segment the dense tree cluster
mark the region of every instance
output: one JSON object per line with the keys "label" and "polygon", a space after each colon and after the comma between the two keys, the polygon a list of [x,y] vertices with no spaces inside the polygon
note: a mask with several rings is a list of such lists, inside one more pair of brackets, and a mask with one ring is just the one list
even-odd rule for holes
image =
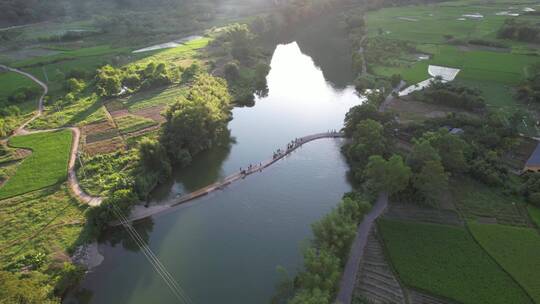
{"label": "dense tree cluster", "polygon": [[[113,10],[118,13],[117,16],[130,16],[128,10],[132,13],[154,9],[158,7],[169,10],[177,15],[186,18],[179,18],[185,20],[178,20],[188,25],[189,22],[194,23],[197,19],[210,18],[215,15],[215,1],[206,1],[194,2],[179,0],[155,0],[150,2],[139,0],[31,0],[0,0],[0,25],[13,25],[44,21],[68,16],[81,18],[88,17],[95,15],[105,15],[108,11]],[[112,26],[119,26],[127,24],[132,25],[138,24],[143,25],[145,20],[138,22],[137,18],[111,18],[107,25]],[[142,14],[137,17],[144,17]]]}
{"label": "dense tree cluster", "polygon": [[532,43],[540,42],[540,25],[527,22],[517,20],[512,18],[506,20],[497,33],[498,38],[515,40]]}
{"label": "dense tree cluster", "polygon": [[268,65],[269,55],[262,48],[258,47],[257,36],[251,31],[249,26],[245,24],[233,24],[220,31],[211,43],[209,48],[214,52],[219,52],[223,56],[231,59],[223,64],[223,67],[217,66],[217,74],[222,75],[227,81],[234,103],[242,105],[253,105],[255,96],[265,96],[268,91],[266,77],[270,70],[270,66]]}
{"label": "dense tree cluster", "polygon": [[151,61],[145,64],[135,64],[122,68],[115,68],[109,65],[106,65],[98,69],[96,76],[96,90],[99,95],[105,97],[117,96],[123,90],[133,92],[142,89],[149,89],[170,84],[178,80],[180,74],[180,70],[170,66],[163,62]]}
{"label": "dense tree cluster", "polygon": [[304,270],[298,274],[293,284],[294,296],[287,303],[292,304],[309,303],[318,304],[327,304],[332,303],[338,288],[342,270],[346,262],[351,245],[356,233],[356,229],[364,216],[370,209],[370,198],[354,193],[350,193],[345,195],[336,208],[312,226],[314,237],[311,247],[307,248],[304,253]]}
{"label": "dense tree cluster", "polygon": [[485,108],[485,102],[479,90],[451,83],[444,83],[436,78],[430,86],[415,94],[419,99],[425,102],[444,105],[469,110],[479,110]]}
{"label": "dense tree cluster", "polygon": [[540,103],[540,62],[538,64],[531,66],[529,70],[530,76],[518,87],[517,92],[517,98],[528,104],[529,103]]}
{"label": "dense tree cluster", "polygon": [[169,107],[165,113],[166,121],[163,126],[162,133],[160,141],[166,149],[172,163],[183,165],[188,165],[191,161],[192,157],[200,152],[220,143],[228,134],[227,124],[230,119],[230,109],[231,97],[228,91],[226,83],[221,79],[205,74],[200,74],[196,78],[188,93]]}

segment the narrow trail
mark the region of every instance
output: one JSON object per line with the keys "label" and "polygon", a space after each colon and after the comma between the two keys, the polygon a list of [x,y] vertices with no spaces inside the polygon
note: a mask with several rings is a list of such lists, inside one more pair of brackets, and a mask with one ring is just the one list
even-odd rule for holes
{"label": "narrow trail", "polygon": [[367,215],[366,215],[357,229],[356,237],[351,247],[347,263],[344,269],[336,301],[338,303],[347,304],[351,303],[352,297],[356,283],[356,279],[360,264],[360,260],[363,256],[371,229],[374,222],[384,211],[388,204],[388,194],[384,193],[381,193],[378,198],[376,203]]}
{"label": "narrow trail", "polygon": [[364,56],[365,49],[363,45],[365,40],[367,39],[367,34],[364,34],[361,38],[359,42],[359,47],[360,45],[358,52],[360,54],[362,62],[361,73],[361,75],[367,75],[367,64],[365,60],[365,54]]}
{"label": "narrow trail", "polygon": [[72,144],[68,166],[68,184],[71,191],[79,200],[91,206],[99,206],[102,201],[102,197],[94,197],[87,194],[80,187],[75,170],[75,165],[77,157],[80,140],[80,130],[76,127],[68,127],[40,130],[27,130],[26,128],[29,124],[42,115],[44,107],[43,102],[44,98],[48,92],[48,86],[33,75],[14,68],[9,67],[4,65],[0,65],[0,69],[10,71],[24,76],[30,79],[42,87],[43,91],[42,95],[39,97],[37,113],[28,120],[24,122],[21,126],[16,129],[10,137],[20,135],[33,134],[37,133],[55,131],[68,129],[72,131],[73,135]]}
{"label": "narrow trail", "polygon": [[[299,138],[289,143],[287,147],[279,150],[275,152],[272,158],[255,165],[249,166],[241,171],[230,175],[219,181],[187,194],[164,202],[159,205],[148,207],[140,206],[136,206],[131,213],[127,220],[131,222],[147,218],[159,213],[167,211],[176,206],[206,195],[212,192],[220,190],[237,181],[239,181],[255,173],[260,172],[274,164],[305,144],[312,141],[327,138],[343,138],[344,134],[340,132],[331,132],[319,133]],[[117,220],[110,225],[117,226],[122,224]]]}

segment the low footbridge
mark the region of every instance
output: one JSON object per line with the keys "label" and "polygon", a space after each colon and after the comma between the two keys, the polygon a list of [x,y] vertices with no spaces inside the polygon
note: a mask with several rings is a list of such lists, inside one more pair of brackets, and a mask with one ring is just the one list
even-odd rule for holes
{"label": "low footbridge", "polygon": [[[175,206],[188,202],[206,195],[215,191],[220,190],[235,182],[243,179],[255,173],[260,172],[269,167],[305,144],[316,140],[328,138],[342,138],[346,136],[341,132],[332,131],[314,134],[294,139],[284,147],[273,152],[272,158],[254,165],[250,165],[244,169],[242,169],[235,173],[230,175],[219,181],[192,192],[169,200],[158,205],[147,207],[138,205],[133,210],[127,219],[131,222],[143,219],[159,213],[165,212]],[[120,222],[113,222],[112,226],[120,225]]]}

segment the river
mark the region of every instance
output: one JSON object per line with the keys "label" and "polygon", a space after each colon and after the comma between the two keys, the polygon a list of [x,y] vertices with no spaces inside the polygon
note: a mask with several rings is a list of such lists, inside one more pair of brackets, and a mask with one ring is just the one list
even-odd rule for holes
{"label": "river", "polygon": [[[158,215],[137,225],[137,229],[146,239],[150,247],[194,303],[268,303],[280,278],[276,268],[283,265],[293,276],[302,264],[302,246],[311,236],[310,226],[337,204],[343,193],[352,190],[347,180],[347,166],[340,152],[341,139],[323,139],[308,144],[266,170],[210,195],[180,206],[174,212]],[[267,78],[269,92],[266,97],[257,98],[255,106],[233,109],[233,119],[229,125],[234,142],[228,147],[213,149],[197,157],[189,167],[178,171],[170,182],[163,185],[153,194],[156,203],[166,198],[195,190],[246,166],[270,158],[273,151],[295,138],[328,130],[341,128],[345,114],[351,106],[361,103],[353,88],[336,85],[326,79],[311,57],[303,54],[297,42],[277,46],[272,57],[271,70]],[[108,234],[100,243],[100,251],[105,257],[105,262],[89,273],[81,285],[80,302],[103,303],[177,303],[165,284],[152,268],[143,255],[119,228]]]}

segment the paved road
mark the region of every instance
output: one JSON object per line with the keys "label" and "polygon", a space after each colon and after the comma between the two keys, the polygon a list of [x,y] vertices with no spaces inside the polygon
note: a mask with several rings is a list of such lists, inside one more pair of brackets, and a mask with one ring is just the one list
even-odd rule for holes
{"label": "paved road", "polygon": [[358,227],[356,237],[351,247],[348,260],[344,270],[339,290],[336,301],[343,304],[350,304],[356,283],[356,278],[359,268],[359,263],[365,249],[370,231],[374,222],[385,210],[388,204],[388,195],[385,193],[381,193],[378,198],[376,203],[365,217],[362,222]]}
{"label": "paved road", "polygon": [[73,194],[81,201],[92,206],[96,206],[100,205],[102,201],[102,197],[93,197],[83,192],[76,177],[75,166],[80,140],[80,130],[76,127],[70,127],[31,131],[26,129],[26,126],[43,114],[43,102],[44,98],[48,92],[48,86],[31,74],[4,65],[0,65],[0,69],[2,69],[17,73],[29,78],[43,88],[43,92],[38,101],[38,110],[35,115],[23,123],[20,127],[15,130],[11,136],[29,134],[52,131],[67,129],[71,130],[73,134],[72,148],[68,165],[68,185]]}

